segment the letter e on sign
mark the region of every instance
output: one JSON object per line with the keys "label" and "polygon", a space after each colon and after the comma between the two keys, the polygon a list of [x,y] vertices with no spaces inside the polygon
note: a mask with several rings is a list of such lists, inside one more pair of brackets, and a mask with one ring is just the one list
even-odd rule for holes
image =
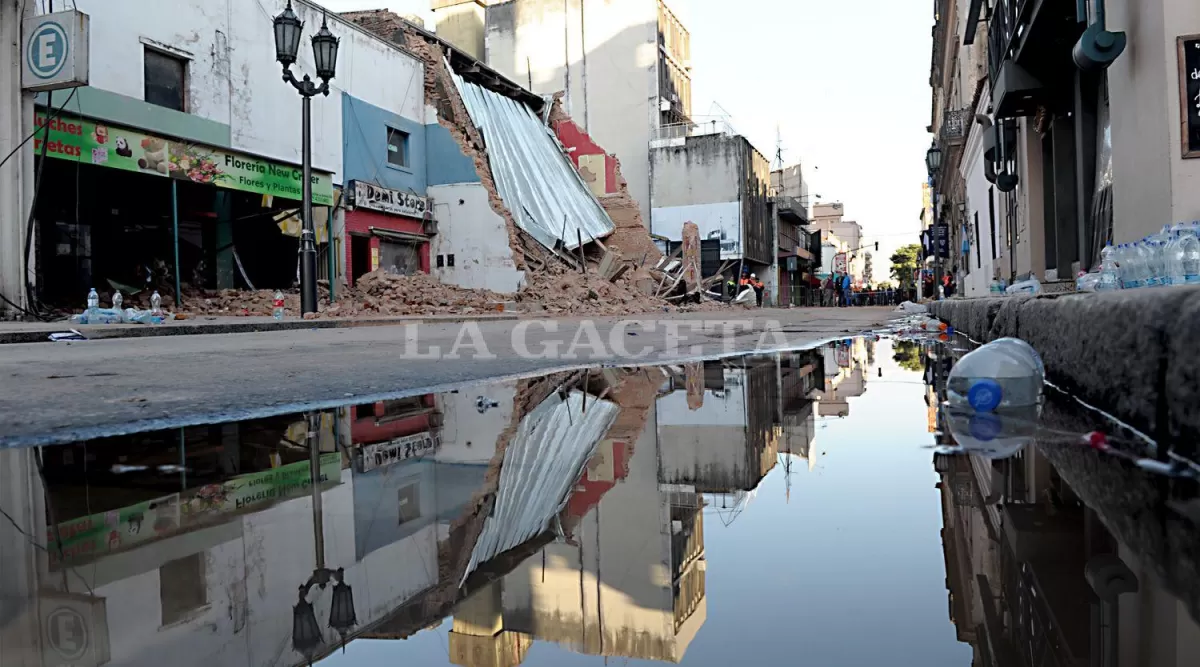
{"label": "letter e on sign", "polygon": [[89,40],[89,20],[86,14],[73,10],[26,18],[22,22],[22,88],[26,90],[45,91],[82,86],[88,84]]}

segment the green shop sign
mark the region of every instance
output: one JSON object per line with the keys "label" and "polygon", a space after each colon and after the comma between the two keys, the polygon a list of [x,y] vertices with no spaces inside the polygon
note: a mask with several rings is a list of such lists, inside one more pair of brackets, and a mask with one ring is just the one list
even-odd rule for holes
{"label": "green shop sign", "polygon": [[[49,121],[50,126],[45,148],[48,157],[167,177],[236,190],[297,200],[302,198],[302,171],[300,167],[202,145],[179,142],[121,127],[102,124],[90,120],[60,116]],[[327,206],[333,205],[332,175],[315,171],[312,176],[313,204]],[[34,154],[41,154],[44,130],[35,135]],[[45,128],[48,116],[39,110],[35,121],[38,128]]]}
{"label": "green shop sign", "polygon": [[[265,471],[237,476],[223,483],[210,485],[197,490],[182,506],[185,523],[197,521],[205,514],[235,512],[311,492],[311,472],[309,461],[301,461]],[[341,453],[334,452],[320,455],[320,485],[341,483]]]}

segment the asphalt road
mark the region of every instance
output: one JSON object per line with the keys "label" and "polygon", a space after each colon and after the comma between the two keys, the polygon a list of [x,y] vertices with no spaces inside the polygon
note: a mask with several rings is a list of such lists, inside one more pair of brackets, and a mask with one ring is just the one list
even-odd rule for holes
{"label": "asphalt road", "polygon": [[499,321],[465,325],[445,323],[260,333],[181,336],[60,343],[0,345],[0,447],[59,443],[124,433],[274,415],[448,389],[483,380],[536,374],[586,365],[637,365],[758,350],[793,348],[883,325],[898,315],[885,308],[751,310],[752,318],[710,313],[679,314],[656,320],[623,321],[617,318]]}

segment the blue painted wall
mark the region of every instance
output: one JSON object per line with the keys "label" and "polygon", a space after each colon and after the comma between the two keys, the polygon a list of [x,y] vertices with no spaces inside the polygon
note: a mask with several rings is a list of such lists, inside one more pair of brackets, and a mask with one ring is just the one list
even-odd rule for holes
{"label": "blue painted wall", "polygon": [[464,155],[448,130],[438,123],[426,125],[427,171],[427,182],[430,186],[463,183],[480,182],[473,160]]}
{"label": "blue painted wall", "polygon": [[[343,92],[343,181],[360,180],[396,190],[411,192],[422,196],[426,194],[426,166],[427,158],[425,126],[354,97]],[[408,133],[408,166],[404,168],[390,164],[387,159],[387,130],[388,126]]]}

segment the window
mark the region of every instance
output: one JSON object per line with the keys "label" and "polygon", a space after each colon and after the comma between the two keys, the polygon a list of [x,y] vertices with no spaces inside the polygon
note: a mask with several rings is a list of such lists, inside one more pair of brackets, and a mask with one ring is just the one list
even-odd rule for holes
{"label": "window", "polygon": [[977,268],[981,268],[982,257],[981,254],[982,250],[980,244],[979,219],[979,214],[977,210],[974,214],[974,236],[977,261]]}
{"label": "window", "polygon": [[387,130],[387,146],[388,154],[387,159],[388,163],[395,166],[404,167],[408,167],[408,133],[389,127]]}
{"label": "window", "polygon": [[165,564],[159,569],[160,585],[161,625],[166,626],[186,620],[208,604],[207,597],[207,580],[205,575],[204,554],[198,553]]}
{"label": "window", "polygon": [[995,199],[994,188],[989,188],[988,200],[989,210],[989,224],[991,235],[992,255],[992,259],[998,258],[997,236],[996,232],[997,228],[997,224],[995,212]]}
{"label": "window", "polygon": [[144,51],[144,98],[146,102],[178,111],[185,111],[185,82],[186,60],[172,56],[147,47]]}

